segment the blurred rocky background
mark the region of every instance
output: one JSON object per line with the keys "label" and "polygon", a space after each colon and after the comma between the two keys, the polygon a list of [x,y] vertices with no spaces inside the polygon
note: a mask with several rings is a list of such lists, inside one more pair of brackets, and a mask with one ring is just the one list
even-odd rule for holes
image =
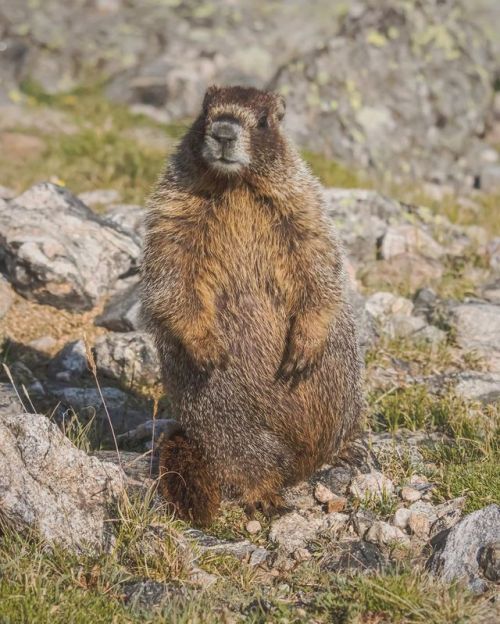
{"label": "blurred rocky background", "polygon": [[[500,617],[497,593],[500,573],[500,92],[500,3],[495,0],[209,1],[186,0],[2,0],[0,7],[0,344],[0,621],[207,622],[497,622]],[[279,518],[250,517],[230,502],[205,534],[174,521],[151,491],[154,475],[153,441],[173,426],[167,396],[163,396],[154,346],[141,325],[138,282],[145,201],[166,159],[199,107],[205,87],[212,83],[253,85],[282,91],[288,102],[286,126],[324,186],[325,208],[344,245],[366,368],[366,426],[358,466],[331,465],[287,494],[290,510]]]}

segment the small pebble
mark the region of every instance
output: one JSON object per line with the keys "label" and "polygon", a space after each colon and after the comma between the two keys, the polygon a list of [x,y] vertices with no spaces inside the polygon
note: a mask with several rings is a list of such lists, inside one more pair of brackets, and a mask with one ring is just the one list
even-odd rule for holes
{"label": "small pebble", "polygon": [[260,532],[262,528],[260,522],[256,520],[250,520],[246,525],[246,530],[249,534],[253,535],[258,533]]}
{"label": "small pebble", "polygon": [[327,502],[327,513],[331,513],[343,511],[345,508],[348,500],[344,497],[334,495],[334,498],[328,501]]}
{"label": "small pebble", "polygon": [[314,495],[316,500],[320,503],[327,503],[335,498],[335,494],[331,490],[321,483],[317,483],[314,490]]}
{"label": "small pebble", "polygon": [[421,539],[425,539],[429,536],[430,530],[430,524],[429,520],[425,515],[413,512],[410,515],[408,522],[408,526],[412,534]]}
{"label": "small pebble", "polygon": [[403,530],[407,528],[409,519],[411,513],[406,507],[402,507],[397,509],[394,516],[393,523],[395,526]]}
{"label": "small pebble", "polygon": [[312,556],[310,552],[305,548],[300,548],[295,551],[294,550],[293,556],[295,560],[295,561],[300,562],[306,561],[310,559]]}
{"label": "small pebble", "polygon": [[401,490],[401,498],[405,501],[413,503],[420,499],[422,497],[422,493],[416,489],[409,486],[404,486]]}

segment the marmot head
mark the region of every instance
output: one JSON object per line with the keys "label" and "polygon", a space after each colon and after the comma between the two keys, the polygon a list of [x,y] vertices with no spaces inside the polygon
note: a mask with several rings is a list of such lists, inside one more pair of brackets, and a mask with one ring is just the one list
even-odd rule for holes
{"label": "marmot head", "polygon": [[218,174],[232,177],[249,173],[261,175],[270,168],[283,151],[284,141],[280,125],[285,113],[285,102],[282,96],[272,92],[265,92],[252,88],[238,87],[218,87],[212,86],[206,92],[201,113],[194,126],[197,139],[194,143],[194,148],[209,169]]}

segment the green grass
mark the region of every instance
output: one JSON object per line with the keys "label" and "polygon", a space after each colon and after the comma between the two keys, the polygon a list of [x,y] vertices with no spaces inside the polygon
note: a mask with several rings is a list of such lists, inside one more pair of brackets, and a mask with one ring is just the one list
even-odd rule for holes
{"label": "green grass", "polygon": [[131,113],[126,107],[111,103],[102,96],[98,88],[78,89],[70,93],[53,96],[47,95],[30,83],[24,83],[23,90],[26,103],[35,110],[42,107],[48,107],[65,112],[70,122],[75,125],[76,131],[69,133],[54,133],[47,135],[39,130],[22,128],[44,139],[45,147],[43,153],[24,158],[22,163],[12,160],[7,153],[0,157],[1,183],[20,191],[37,182],[52,179],[69,187],[71,191],[77,193],[98,188],[112,188],[119,191],[124,202],[142,203],[150,192],[162,168],[167,154],[155,145],[148,146],[134,138],[133,131],[139,128],[148,128],[171,139],[172,144],[179,133],[178,126],[164,126],[154,122],[143,116]]}
{"label": "green grass", "polygon": [[309,165],[312,171],[321,181],[326,187],[355,188],[372,188],[372,183],[368,177],[336,161],[328,159],[323,156],[304,149],[302,156]]}

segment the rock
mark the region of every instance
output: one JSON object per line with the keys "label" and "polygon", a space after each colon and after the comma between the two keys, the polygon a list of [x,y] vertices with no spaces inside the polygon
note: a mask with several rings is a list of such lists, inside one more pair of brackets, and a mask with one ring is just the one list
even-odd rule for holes
{"label": "rock", "polygon": [[323,525],[324,520],[320,517],[305,517],[296,512],[292,512],[284,515],[272,522],[269,537],[270,540],[277,543],[282,549],[290,554],[301,548],[305,548],[308,542],[314,538]]}
{"label": "rock", "polygon": [[54,356],[49,365],[49,372],[62,381],[68,381],[74,378],[78,379],[83,375],[88,372],[89,368],[87,360],[86,348],[83,340],[79,340],[68,343]]}
{"label": "rock", "polygon": [[393,315],[384,325],[384,331],[392,338],[410,338],[417,337],[427,326],[426,322],[421,317],[398,315]]}
{"label": "rock", "polygon": [[[482,298],[491,303],[500,304],[500,279],[498,279],[493,282],[486,284],[481,290],[481,294]],[[500,267],[500,261],[499,263],[499,269]]]}
{"label": "rock", "polygon": [[487,303],[470,302],[456,305],[450,309],[450,322],[456,333],[456,341],[461,348],[467,351],[476,353],[486,360],[492,372],[500,372],[500,306]]}
{"label": "rock", "polygon": [[267,549],[258,547],[251,554],[249,560],[249,565],[254,567],[259,566],[265,564],[269,553]]}
{"label": "rock", "polygon": [[119,443],[134,446],[145,442],[150,443],[157,440],[164,434],[168,438],[179,429],[179,423],[172,419],[159,418],[154,420],[148,420],[143,422],[133,429],[117,436]]}
{"label": "rock", "polygon": [[330,533],[338,533],[344,530],[347,526],[350,519],[348,514],[336,512],[331,512],[333,513],[328,513],[323,522],[321,529]]}
{"label": "rock", "polygon": [[0,275],[0,320],[6,315],[10,308],[14,300],[14,293],[9,283]]}
{"label": "rock", "polygon": [[120,193],[114,189],[99,189],[81,193],[78,195],[78,199],[89,207],[94,207],[94,206],[111,204],[120,201]]}
{"label": "rock", "polygon": [[500,533],[500,509],[498,505],[493,504],[480,510],[470,513],[451,529],[447,535],[433,542],[434,551],[428,563],[429,570],[443,579],[444,582],[463,581],[474,591],[483,591],[486,585],[482,578],[484,572],[479,563],[482,551],[487,548],[494,546],[498,541]]}
{"label": "rock", "polygon": [[341,546],[342,553],[338,561],[328,565],[328,569],[337,572],[359,571],[374,570],[380,571],[386,566],[386,560],[379,547],[372,543],[359,540]]}
{"label": "rock", "polygon": [[312,556],[310,552],[305,548],[300,548],[293,552],[293,557],[296,561],[300,563],[311,559]]}
{"label": "rock", "polygon": [[[493,100],[491,82],[486,67],[493,68],[493,55],[483,35],[454,0],[435,0],[423,6],[390,0],[386,2],[366,2],[350,4],[337,32],[311,46],[309,53],[294,58],[278,70],[274,85],[288,96],[288,123],[295,139],[310,149],[359,168],[371,168],[381,176],[393,176],[444,183],[455,180],[463,184],[464,177],[479,174],[478,154],[485,149],[481,137],[488,122]],[[474,48],[472,57],[464,52]],[[396,132],[399,140],[393,141]]]}
{"label": "rock", "polygon": [[194,585],[203,589],[207,589],[216,583],[219,577],[213,574],[207,572],[201,568],[197,567],[193,567],[190,572],[189,577],[189,581]]}
{"label": "rock", "polygon": [[128,432],[143,423],[152,412],[153,406],[115,387],[101,386],[102,398],[97,388],[65,386],[58,383],[46,383],[45,387],[48,393],[57,400],[58,404],[52,406],[52,410],[57,407],[56,413],[58,420],[63,420],[73,411],[77,413],[81,422],[86,423],[93,419],[93,425],[98,442],[113,440],[106,412],[105,404],[110,417],[116,436]]}
{"label": "rock", "polygon": [[400,203],[374,191],[351,189],[325,188],[323,194],[327,211],[337,233],[344,245],[349,259],[356,265],[364,265],[376,259],[378,242],[385,234],[390,223],[403,221],[408,217],[404,206]]}
{"label": "rock", "polygon": [[143,224],[145,213],[143,206],[128,204],[117,204],[109,207],[103,218],[107,222],[120,228],[138,240],[142,241],[144,233],[144,228]]}
{"label": "rock", "polygon": [[103,375],[119,381],[123,385],[127,387],[147,385],[153,385],[159,382],[161,378],[159,363],[153,340],[150,335],[144,332],[129,332],[125,333],[109,333],[97,339],[94,346],[95,358],[98,371]]}
{"label": "rock", "polygon": [[368,498],[381,498],[385,496],[391,496],[394,491],[394,483],[380,472],[374,471],[373,472],[359,475],[353,478],[350,487],[350,494],[355,497],[361,500]]}
{"label": "rock", "polygon": [[61,432],[57,426],[44,416],[33,414],[8,413],[1,409],[0,414],[0,503],[2,519],[18,531],[35,530],[50,544],[58,544],[76,551],[97,550],[109,547],[112,537],[109,509],[122,495],[124,488],[124,474],[115,465],[102,462],[77,449]]}
{"label": "rock", "polygon": [[411,514],[410,510],[404,507],[400,507],[402,508],[397,509],[394,516],[393,521],[394,526],[398,527],[399,529],[404,530],[407,528]]}
{"label": "rock", "polygon": [[16,193],[13,189],[0,185],[0,199],[8,200],[14,198],[16,194]]}
{"label": "rock", "polygon": [[380,521],[376,521],[369,529],[365,536],[366,541],[381,545],[408,544],[409,540],[408,537],[401,529],[386,522]]}
{"label": "rock", "polygon": [[444,248],[440,245],[422,229],[416,226],[408,224],[390,226],[387,230],[380,246],[380,254],[382,259],[388,260],[396,256],[409,253],[424,256],[429,258],[438,259],[443,256],[445,252]]}
{"label": "rock", "polygon": [[314,491],[314,496],[318,502],[324,504],[331,501],[335,498],[335,494],[324,485],[321,482],[316,484]]}
{"label": "rock", "polygon": [[102,313],[95,318],[95,324],[106,328],[115,332],[127,332],[142,329],[141,309],[141,305],[139,297],[139,285],[135,279],[132,284],[116,292],[107,302]]}
{"label": "rock", "polygon": [[500,581],[500,541],[497,541],[495,544],[481,549],[479,553],[478,563],[484,577],[493,582],[497,582]]}
{"label": "rock", "polygon": [[256,546],[247,540],[232,541],[219,539],[196,529],[188,529],[185,533],[186,537],[190,538],[194,542],[196,549],[202,554],[207,553],[231,555],[239,559],[246,559],[255,550]]}
{"label": "rock", "polygon": [[172,583],[163,583],[149,579],[144,580],[128,582],[121,586],[121,590],[124,602],[133,610],[149,610],[160,607],[174,599],[183,598],[187,596],[187,592],[185,587]]}
{"label": "rock", "polygon": [[315,477],[331,491],[338,496],[341,496],[347,493],[350,484],[353,477],[353,469],[348,466],[341,465],[341,466],[330,467],[322,470],[316,473]]}
{"label": "rock", "polygon": [[445,502],[435,507],[434,511],[437,518],[433,523],[431,527],[431,534],[434,536],[453,527],[460,520],[466,501],[466,497],[462,496]]}
{"label": "rock", "polygon": [[69,308],[73,311],[91,309],[101,297],[110,292],[117,278],[124,274],[137,264],[140,252],[139,244],[124,232],[95,215],[79,200],[64,189],[48,182],[34,186],[13,200],[6,202],[0,200],[0,258],[5,264],[7,275],[13,286],[23,295],[38,302],[62,308]]}
{"label": "rock", "polygon": [[437,285],[442,277],[443,273],[443,267],[441,263],[432,259],[410,254],[401,254],[388,260],[381,260],[366,266],[359,273],[359,277],[365,286],[379,290],[404,290],[410,294],[424,287]]}
{"label": "rock", "polygon": [[466,399],[474,401],[480,401],[484,403],[494,403],[500,400],[500,372],[495,373],[491,373],[475,371],[465,371],[459,373],[451,378],[454,383],[454,392],[458,395]]}
{"label": "rock", "polygon": [[404,486],[401,490],[400,496],[404,501],[412,503],[418,501],[422,496],[422,492],[414,488],[408,486]]}
{"label": "rock", "polygon": [[21,399],[17,395],[15,390],[11,384],[7,383],[0,383],[0,416],[7,415],[13,416],[19,413],[21,408],[27,411]]}
{"label": "rock", "polygon": [[352,521],[356,532],[358,536],[362,538],[371,527],[377,520],[376,516],[371,510],[361,509],[352,516]]}
{"label": "rock", "polygon": [[413,303],[408,299],[394,295],[389,292],[376,292],[366,299],[366,309],[373,317],[379,320],[383,320],[386,317],[390,317],[395,315],[400,316],[411,316],[413,309]]}
{"label": "rock", "polygon": [[431,525],[430,521],[426,515],[417,513],[415,512],[411,512],[408,521],[408,527],[412,535],[414,535],[420,539],[424,540],[428,538],[430,533]]}
{"label": "rock", "polygon": [[343,511],[347,505],[347,500],[345,497],[341,497],[333,495],[335,497],[327,501],[326,505],[327,513],[329,514]]}
{"label": "rock", "polygon": [[245,527],[247,532],[251,535],[253,535],[259,533],[262,529],[262,527],[259,521],[255,520],[252,520],[247,523]]}

